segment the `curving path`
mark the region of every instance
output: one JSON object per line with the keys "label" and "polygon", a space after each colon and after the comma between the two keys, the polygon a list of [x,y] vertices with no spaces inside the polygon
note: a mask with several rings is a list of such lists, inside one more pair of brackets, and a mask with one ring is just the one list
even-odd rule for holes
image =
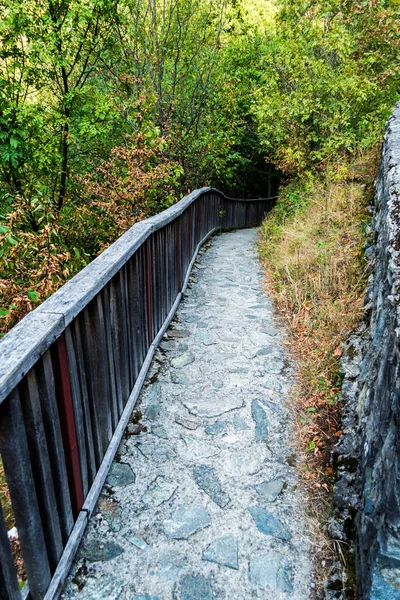
{"label": "curving path", "polygon": [[310,567],[302,514],[302,497],[296,488],[295,457],[289,441],[291,424],[285,400],[291,386],[292,366],[285,354],[279,329],[274,325],[271,302],[263,291],[262,275],[255,248],[256,230],[243,230],[214,237],[201,254],[192,274],[191,286],[153,362],[138,408],[132,418],[88,529],[64,594],[65,598],[147,600],[276,600],[309,598]]}

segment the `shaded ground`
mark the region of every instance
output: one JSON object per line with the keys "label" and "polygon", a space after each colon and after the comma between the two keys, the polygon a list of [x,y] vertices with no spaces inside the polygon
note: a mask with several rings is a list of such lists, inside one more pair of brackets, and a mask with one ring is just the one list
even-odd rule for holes
{"label": "shaded ground", "polygon": [[302,497],[296,486],[295,458],[289,442],[291,423],[285,402],[292,380],[292,366],[285,354],[280,332],[272,321],[272,306],[262,287],[263,276],[255,250],[256,230],[243,230],[215,237],[193,272],[192,283],[173,323],[155,358],[138,408],[143,414],[142,424],[147,432],[131,422],[87,532],[64,594],[70,599],[189,600],[307,599],[310,594],[310,565],[302,515]]}

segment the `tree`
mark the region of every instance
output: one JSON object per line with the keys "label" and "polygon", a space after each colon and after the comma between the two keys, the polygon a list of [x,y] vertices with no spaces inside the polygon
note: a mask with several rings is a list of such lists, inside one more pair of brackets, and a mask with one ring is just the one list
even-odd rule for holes
{"label": "tree", "polygon": [[385,2],[342,2],[335,0],[316,2],[285,0],[280,4],[275,33],[269,33],[264,66],[264,80],[255,97],[254,110],[265,150],[280,167],[290,173],[298,173],[333,160],[342,153],[353,153],[357,148],[375,145],[382,135],[383,124],[398,94],[399,69],[398,64],[399,42],[399,22],[397,9]]}
{"label": "tree", "polygon": [[2,6],[0,69],[2,84],[0,115],[2,127],[1,136],[2,143],[1,164],[4,182],[11,194],[31,194],[39,191],[52,200],[55,210],[60,211],[63,207],[67,192],[70,148],[72,143],[79,145],[79,127],[74,127],[89,83],[107,46],[112,26],[111,17],[115,10],[117,0],[89,0],[84,3],[74,0],[41,0],[33,3],[23,0]]}

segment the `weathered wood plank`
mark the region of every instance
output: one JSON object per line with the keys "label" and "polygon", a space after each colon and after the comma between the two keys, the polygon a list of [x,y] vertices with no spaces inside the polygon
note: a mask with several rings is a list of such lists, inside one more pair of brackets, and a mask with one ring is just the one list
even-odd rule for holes
{"label": "weathered wood plank", "polygon": [[[71,377],[71,383],[78,378],[84,424],[86,449],[88,484],[91,485],[95,477],[97,469],[96,462],[95,434],[92,424],[96,418],[92,413],[88,396],[88,391],[82,341],[81,330],[83,322],[82,315],[71,324],[71,338],[66,337],[66,341],[71,340],[74,348],[68,347],[68,353]],[[100,457],[98,465],[101,461]]]}
{"label": "weathered wood plank", "polygon": [[149,346],[149,340],[147,316],[148,312],[146,289],[146,248],[144,245],[129,262],[127,266],[127,294],[129,298],[129,312],[131,331],[130,340],[132,368],[133,372],[132,389],[135,383],[148,350]]}
{"label": "weathered wood plank", "polygon": [[51,352],[52,362],[54,371],[57,402],[65,456],[73,513],[76,518],[83,503],[83,491],[76,426],[74,407],[71,390],[70,374],[65,339],[65,334],[59,338],[56,345],[52,347]]}
{"label": "weathered wood plank", "polygon": [[103,336],[101,332],[101,325],[98,312],[99,304],[96,300],[84,309],[84,330],[82,333],[86,377],[92,422],[93,435],[96,457],[97,468],[99,468],[111,436],[109,436],[109,429],[111,429],[110,416],[108,413],[108,389],[106,375],[105,371],[106,367],[104,359],[100,354],[105,352],[104,346],[101,345]]}
{"label": "weathered wood plank", "polygon": [[167,273],[166,278],[168,285],[167,298],[168,296],[168,309],[172,306],[174,298],[177,294],[179,290],[176,287],[176,254],[175,235],[177,227],[177,223],[175,221],[173,224],[169,224],[166,228],[166,253],[167,257],[166,262]]}
{"label": "weathered wood plank", "polygon": [[99,393],[95,399],[96,406],[100,417],[99,421],[101,426],[101,435],[103,442],[103,456],[113,435],[111,401],[111,376],[110,367],[107,354],[107,348],[106,329],[104,315],[103,296],[99,293],[96,298],[96,309],[92,316],[92,322],[94,326],[94,336],[96,347],[90,350],[95,357],[96,361],[96,371],[95,375],[97,379]]}
{"label": "weathered wood plank", "polygon": [[127,339],[128,333],[123,325],[126,320],[126,310],[121,301],[120,293],[120,276],[112,280],[109,285],[109,309],[110,329],[111,345],[113,349],[115,376],[117,391],[116,404],[117,402],[117,422],[123,411],[124,403],[127,399],[130,391],[129,382],[129,374],[128,363],[129,357],[125,357],[125,351],[128,351]]}
{"label": "weathered wood plank", "polygon": [[102,290],[103,308],[103,324],[106,344],[103,350],[108,360],[108,372],[110,401],[110,405],[109,409],[111,414],[111,432],[113,433],[119,421],[119,399],[121,399],[121,392],[119,368],[116,358],[116,340],[112,333],[112,320],[113,316],[111,311],[109,289],[109,284]]}
{"label": "weathered wood plank", "polygon": [[8,333],[0,342],[0,403],[5,399],[53,342],[60,336],[64,328],[64,321],[62,315],[54,314],[41,315],[36,310],[29,314]]}
{"label": "weathered wood plank", "polygon": [[57,510],[59,517],[63,543],[65,545],[72,530],[74,522],[72,511],[67,472],[58,411],[53,370],[50,353],[46,351],[42,360],[36,369],[39,393],[42,410],[43,424],[49,449],[49,457],[51,468],[57,505]]}
{"label": "weathered wood plank", "polygon": [[177,221],[176,234],[175,242],[177,247],[176,249],[177,255],[177,290],[181,290],[183,278],[182,273],[182,236],[181,232],[182,224],[182,216],[180,216]]}
{"label": "weathered wood plank", "polygon": [[136,363],[139,350],[136,343],[134,318],[131,309],[136,297],[132,295],[131,284],[131,279],[135,280],[135,275],[132,276],[132,265],[137,263],[138,256],[143,252],[143,245],[128,262],[121,271],[120,290],[121,301],[123,308],[123,319],[122,326],[126,334],[124,353],[122,360],[127,370],[127,375],[129,379],[128,393],[124,400],[125,403],[133,387],[138,371]]}
{"label": "weathered wood plank", "polygon": [[153,338],[153,316],[154,312],[153,301],[153,278],[151,266],[152,264],[152,243],[151,236],[147,241],[145,247],[145,294],[146,316],[146,324],[148,343],[149,347],[151,345]]}
{"label": "weathered wood plank", "polygon": [[66,327],[76,315],[82,311],[129,259],[137,249],[147,238],[153,230],[152,224],[146,220],[136,224],[86,267],[65,284],[47,300],[35,310],[41,313],[58,313],[64,315]]}
{"label": "weathered wood plank", "polygon": [[31,461],[31,466],[36,488],[37,496],[49,561],[52,571],[55,569],[63,550],[63,546],[60,522],[49,455],[44,425],[44,421],[40,399],[37,379],[34,368],[28,374],[26,379],[21,384],[20,395],[27,439]]}
{"label": "weathered wood plank", "polygon": [[88,514],[85,512],[81,512],[78,517],[63,553],[63,554],[51,581],[46,594],[43,600],[53,600],[59,597],[69,573],[74,558],[88,522]]}
{"label": "weathered wood plank", "polygon": [[21,600],[21,596],[15,567],[8,537],[7,530],[1,506],[0,504],[0,600]]}
{"label": "weathered wood plank", "polygon": [[153,231],[156,231],[162,227],[169,223],[175,219],[180,215],[201,196],[205,193],[211,189],[211,188],[204,187],[194,191],[172,206],[161,213],[150,218],[143,222],[148,223],[153,225]]}
{"label": "weathered wood plank", "polygon": [[165,228],[161,228],[155,235],[154,240],[155,251],[153,255],[153,269],[155,278],[154,279],[155,287],[154,285],[155,307],[155,329],[153,333],[154,337],[159,330],[163,322],[163,294],[165,290],[163,286],[163,267],[162,244],[162,240]]}
{"label": "weathered wood plank", "polygon": [[[118,358],[120,362],[121,380],[123,399],[123,406],[124,406],[133,387],[137,373],[134,367],[135,355],[132,356],[131,344],[135,334],[134,325],[132,321],[130,309],[130,300],[128,297],[130,265],[137,259],[138,253],[142,251],[142,247],[128,262],[121,271],[118,284],[115,295],[119,298],[118,309],[116,305],[118,313],[120,344],[120,353]],[[138,355],[138,348],[135,354]]]}
{"label": "weathered wood plank", "polygon": [[33,600],[42,600],[51,579],[51,575],[36,491],[22,413],[20,398],[16,389],[0,407],[0,452],[1,452],[21,545],[21,550]]}
{"label": "weathered wood plank", "polygon": [[66,355],[67,354],[70,383],[71,394],[74,412],[76,435],[77,440],[80,466],[82,483],[83,497],[86,497],[90,486],[89,482],[88,467],[87,446],[85,422],[82,403],[82,399],[80,385],[77,368],[75,350],[71,330],[68,326],[65,332]]}

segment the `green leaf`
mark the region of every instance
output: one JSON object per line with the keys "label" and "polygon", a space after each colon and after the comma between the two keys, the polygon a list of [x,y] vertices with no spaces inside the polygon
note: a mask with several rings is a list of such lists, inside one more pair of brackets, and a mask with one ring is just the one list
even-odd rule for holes
{"label": "green leaf", "polygon": [[10,311],[8,309],[4,308],[0,308],[0,317],[7,317],[9,315]]}
{"label": "green leaf", "polygon": [[37,302],[39,301],[39,293],[33,290],[28,290],[27,294],[29,299],[36,303]]}
{"label": "green leaf", "polygon": [[309,445],[306,450],[309,451],[310,451],[314,450],[316,446],[315,441],[312,440],[309,444]]}
{"label": "green leaf", "polygon": [[4,225],[0,225],[0,233],[6,233],[10,229],[9,227]]}
{"label": "green leaf", "polygon": [[10,234],[5,237],[10,245],[17,245],[18,243],[18,241]]}

